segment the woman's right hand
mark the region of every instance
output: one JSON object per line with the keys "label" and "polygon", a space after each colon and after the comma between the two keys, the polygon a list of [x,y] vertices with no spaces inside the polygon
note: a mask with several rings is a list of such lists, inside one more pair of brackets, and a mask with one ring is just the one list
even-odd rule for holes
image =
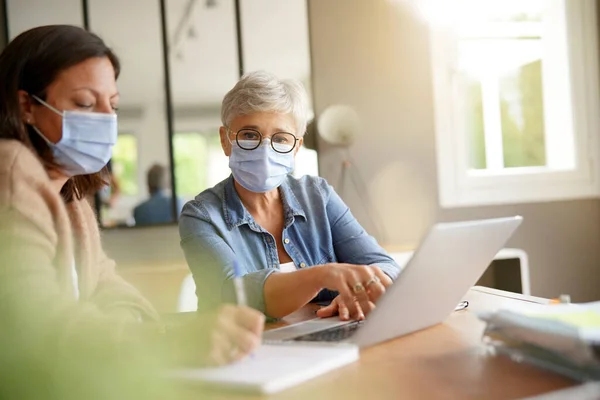
{"label": "woman's right hand", "polygon": [[265,319],[263,314],[252,308],[228,304],[221,306],[218,310],[200,314],[171,332],[171,342],[174,347],[175,357],[178,363],[188,365],[222,365],[236,361],[248,355],[260,345]]}
{"label": "woman's right hand", "polygon": [[[348,308],[345,303],[341,300],[340,296],[336,296],[330,304],[319,309],[316,314],[318,318],[328,318],[333,316],[338,315],[340,320],[345,321],[350,320],[350,314]],[[355,305],[357,310],[356,313],[353,317],[357,320],[362,320],[366,317],[360,306],[356,302]]]}
{"label": "woman's right hand", "polygon": [[332,263],[314,267],[318,269],[319,278],[325,288],[338,291],[339,295],[332,304],[334,308],[341,305],[348,310],[350,316],[355,319],[364,319],[364,316],[374,309],[377,301],[385,292],[387,287],[391,285],[392,281],[381,269],[376,266],[357,265],[349,264]]}

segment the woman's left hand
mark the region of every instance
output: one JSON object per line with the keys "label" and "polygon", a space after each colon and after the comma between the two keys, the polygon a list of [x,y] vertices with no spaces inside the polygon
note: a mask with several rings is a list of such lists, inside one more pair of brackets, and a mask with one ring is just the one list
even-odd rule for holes
{"label": "woman's left hand", "polygon": [[212,327],[212,332],[210,332],[211,346],[208,356],[208,364],[224,365],[247,356],[260,345],[265,319],[264,315],[256,310],[248,307],[235,305],[225,305],[220,308]]}
{"label": "woman's left hand", "polygon": [[[323,307],[317,311],[317,317],[322,318],[327,318],[339,315],[340,320],[345,321],[351,319],[348,306],[344,302],[340,296],[337,296],[331,303],[330,305]],[[363,320],[365,317],[365,313],[358,302],[356,302],[355,305],[357,311],[355,315],[351,316],[356,320]],[[367,313],[376,306],[371,302],[369,302],[369,306],[372,307]]]}
{"label": "woman's left hand", "polygon": [[[342,298],[338,295],[332,302],[331,304],[318,310],[316,315],[320,318],[326,318],[339,315],[340,319],[344,321],[351,319],[364,320],[365,316],[375,308],[375,304],[369,300],[367,309],[363,309],[358,302],[355,302],[356,314],[350,315],[348,306],[344,302]],[[375,266],[371,266],[368,268],[372,268],[375,275],[379,277],[381,283],[386,289],[394,283],[391,278],[381,271],[381,269]]]}
{"label": "woman's left hand", "polygon": [[227,364],[238,360],[246,356],[256,349],[260,345],[265,318],[263,314],[251,308],[226,304],[215,310],[196,316],[185,323],[174,327],[168,333],[167,338],[171,356],[177,365],[194,366],[210,366]]}

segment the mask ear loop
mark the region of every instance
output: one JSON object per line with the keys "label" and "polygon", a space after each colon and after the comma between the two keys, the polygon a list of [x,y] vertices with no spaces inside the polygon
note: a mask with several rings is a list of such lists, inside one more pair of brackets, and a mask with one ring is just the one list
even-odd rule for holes
{"label": "mask ear loop", "polygon": [[29,95],[33,98],[57,114],[61,116],[64,116],[63,113],[40,98],[38,96],[34,95]]}
{"label": "mask ear loop", "polygon": [[[38,127],[33,124],[32,124],[30,119],[29,118],[26,122],[47,144],[48,146],[52,147],[54,144],[47,138],[45,136],[39,129]],[[30,96],[52,111],[56,113],[62,117],[63,113],[58,110],[37,96],[35,95],[30,94]]]}
{"label": "mask ear loop", "polygon": [[228,141],[232,146],[235,142],[236,141],[232,141],[230,137],[230,133],[235,133],[227,127],[226,126],[227,133],[227,137]]}

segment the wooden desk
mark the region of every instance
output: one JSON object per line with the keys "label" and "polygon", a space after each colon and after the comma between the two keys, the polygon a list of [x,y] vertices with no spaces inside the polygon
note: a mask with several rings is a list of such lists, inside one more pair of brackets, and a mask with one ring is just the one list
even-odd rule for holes
{"label": "wooden desk", "polygon": [[[261,397],[243,396],[232,394],[215,394],[215,398],[221,399],[238,398],[253,399],[257,398],[293,400],[298,399],[471,399],[515,399],[538,394],[574,385],[571,380],[530,366],[515,363],[504,357],[495,357],[487,354],[481,342],[484,325],[473,314],[474,310],[496,308],[505,304],[535,299],[522,296],[520,301],[504,296],[510,293],[474,287],[467,296],[470,305],[467,310],[453,313],[443,324],[363,350],[359,361],[315,379],[272,396]],[[287,318],[276,326],[315,317],[314,311],[306,308]]]}

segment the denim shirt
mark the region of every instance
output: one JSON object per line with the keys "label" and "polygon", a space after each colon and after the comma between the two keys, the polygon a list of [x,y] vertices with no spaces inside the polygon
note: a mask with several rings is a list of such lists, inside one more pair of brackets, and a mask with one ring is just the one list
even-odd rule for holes
{"label": "denim shirt", "polygon": [[[230,280],[234,276],[233,263],[236,258],[243,271],[248,305],[264,312],[265,306],[263,291],[264,283],[270,274],[278,271],[279,262],[276,244],[273,236],[256,223],[254,219],[241,202],[234,185],[234,180],[232,176],[213,187],[204,191],[184,206],[179,223],[181,243],[186,259],[195,279],[200,309],[220,301],[236,301]],[[307,176],[297,179],[289,175],[279,188],[285,217],[282,241],[286,251],[298,269],[330,263],[345,263],[365,265],[376,265],[394,280],[398,275],[401,269],[394,261],[360,225],[342,200],[328,183],[320,177]],[[318,300],[330,300],[338,293],[325,290],[318,295]]]}

